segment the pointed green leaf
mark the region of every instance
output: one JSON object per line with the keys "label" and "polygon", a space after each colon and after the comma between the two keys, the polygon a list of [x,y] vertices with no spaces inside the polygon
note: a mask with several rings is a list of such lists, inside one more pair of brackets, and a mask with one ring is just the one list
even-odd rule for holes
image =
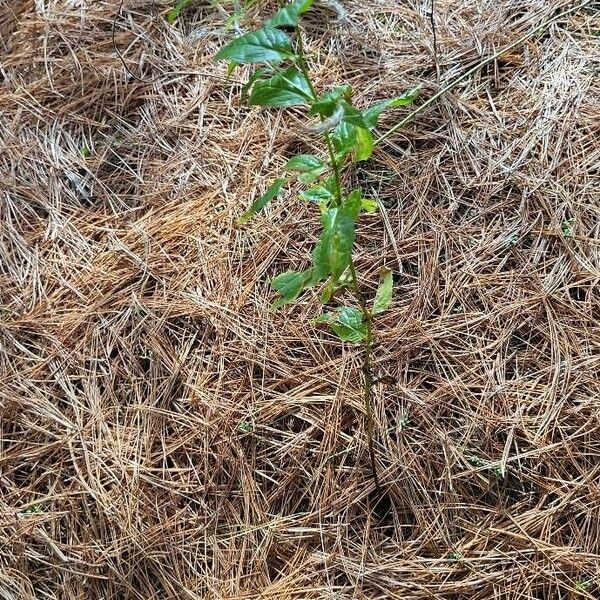
{"label": "pointed green leaf", "polygon": [[280,274],[272,280],[271,287],[281,296],[271,305],[273,310],[277,309],[295,300],[307,285],[311,278],[312,271],[308,270],[302,273],[290,271]]}
{"label": "pointed green leaf", "polygon": [[377,126],[381,114],[387,109],[411,104],[417,97],[419,92],[418,88],[415,88],[406,92],[400,96],[380,102],[367,109],[363,114],[365,120],[370,128],[373,128]]}
{"label": "pointed green leaf", "polygon": [[321,323],[329,324],[337,319],[337,314],[333,313],[324,313],[320,315],[314,320],[315,325],[316,324],[323,324]]}
{"label": "pointed green leaf", "polygon": [[[228,79],[239,65],[238,63],[234,61],[230,61],[227,66],[227,67],[226,75]],[[241,92],[244,93],[244,90]]]}
{"label": "pointed green leaf", "polygon": [[227,60],[242,64],[262,63],[285,60],[294,57],[289,37],[282,31],[278,29],[265,27],[243,35],[235,39],[219,51],[216,56],[216,60]]}
{"label": "pointed green leaf", "polygon": [[318,156],[312,155],[298,155],[289,159],[286,165],[287,170],[303,173],[314,171],[321,169],[325,166],[323,161]]}
{"label": "pointed green leaf", "polygon": [[329,302],[332,297],[336,287],[333,280],[329,280],[329,281],[325,286],[322,291],[320,298],[320,303],[325,304]]}
{"label": "pointed green leaf", "polygon": [[363,320],[362,313],[357,309],[350,307],[343,307],[340,312],[336,321],[330,325],[331,327],[343,341],[358,343],[364,341],[367,335],[367,328]]}
{"label": "pointed green leaf", "polygon": [[310,87],[304,75],[294,66],[284,71],[276,74],[271,79],[255,81],[250,97],[250,104],[262,106],[285,107],[300,105],[307,105],[311,98],[311,92]]}
{"label": "pointed green leaf", "polygon": [[372,313],[374,315],[384,312],[389,306],[392,300],[393,282],[393,276],[391,270],[383,266],[380,272],[380,281],[374,302]]}
{"label": "pointed green leaf", "polygon": [[370,158],[372,154],[374,145],[374,140],[370,130],[362,127],[356,127],[357,142],[356,147],[356,161],[364,161]]}
{"label": "pointed green leaf", "polygon": [[315,0],[295,0],[295,1],[286,6],[278,11],[273,17],[266,21],[265,25],[269,27],[295,27],[298,25],[299,17],[310,9],[314,1]]}
{"label": "pointed green leaf", "polygon": [[315,321],[318,323],[327,323],[342,341],[356,343],[363,342],[367,336],[367,327],[364,322],[362,313],[357,309],[350,307],[343,307],[336,313],[330,313],[322,315]]}
{"label": "pointed green leaf", "polygon": [[374,143],[372,135],[368,129],[364,127],[359,127],[345,120],[337,126],[333,132],[332,139],[338,160],[343,160],[350,152],[354,151],[356,161],[367,160],[372,154]]}
{"label": "pointed green leaf", "polygon": [[356,127],[349,123],[343,121],[337,126],[333,132],[332,139],[337,159],[341,160],[354,150],[357,144],[357,138]]}
{"label": "pointed green leaf", "polygon": [[354,224],[355,218],[347,209],[343,207],[328,208],[322,216],[323,231],[313,254],[314,265],[312,282],[315,283],[331,274],[334,284],[350,264],[352,251],[355,239],[355,228]]}
{"label": "pointed green leaf", "polygon": [[316,283],[331,274],[331,263],[330,259],[331,243],[332,236],[337,224],[337,220],[339,216],[339,208],[332,208],[323,213],[321,219],[323,230],[321,236],[313,252],[313,258],[314,268],[312,282]]}
{"label": "pointed green leaf", "polygon": [[337,281],[329,279],[323,289],[320,298],[321,304],[327,304],[336,293],[344,288],[353,286],[353,281],[352,276],[348,268],[339,278]]}
{"label": "pointed green leaf", "polygon": [[283,187],[287,183],[287,179],[281,178],[277,178],[262,196],[257,199],[247,211],[243,213],[239,219],[237,220],[238,224],[242,225],[248,222],[254,215],[262,210],[268,203],[271,200],[279,195]]}

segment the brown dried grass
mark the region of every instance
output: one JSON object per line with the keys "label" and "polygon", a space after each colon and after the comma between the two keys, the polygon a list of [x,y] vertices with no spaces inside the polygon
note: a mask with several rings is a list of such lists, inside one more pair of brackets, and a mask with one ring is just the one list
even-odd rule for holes
{"label": "brown dried grass", "polygon": [[[393,308],[381,321],[376,356],[377,461],[386,496],[377,506],[369,474],[357,348],[344,346],[311,323],[319,304],[310,294],[296,307],[271,315],[268,276],[306,263],[318,232],[312,211],[287,197],[243,229],[234,220],[293,149],[318,147],[299,127],[300,114],[244,108],[212,57],[225,38],[223,11],[200,2],[173,28],[162,20],[165,5],[126,1],[114,37],[132,77],[114,51],[111,30],[117,2],[11,2],[0,11],[0,304],[0,599],[56,599],[271,598],[525,599],[598,598],[600,573],[599,228],[600,109],[598,3],[590,3],[469,78],[377,150],[375,158],[352,175],[386,206],[359,228],[358,262],[366,285],[375,285],[377,270],[384,262],[399,275]],[[426,1],[351,0],[318,7],[306,23],[319,87],[351,81],[361,105],[422,83],[424,99],[471,66],[555,15],[558,3],[546,0],[436,0],[441,83],[436,82]],[[563,237],[560,225],[574,218],[573,237]]]}

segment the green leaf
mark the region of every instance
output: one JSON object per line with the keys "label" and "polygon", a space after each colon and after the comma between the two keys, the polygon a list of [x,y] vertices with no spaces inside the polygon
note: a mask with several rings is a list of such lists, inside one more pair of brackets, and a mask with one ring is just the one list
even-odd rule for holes
{"label": "green leaf", "polygon": [[364,111],[363,116],[368,125],[371,129],[377,126],[381,114],[387,109],[411,104],[417,97],[419,92],[417,87],[404,93],[403,95],[377,103],[365,111]]}
{"label": "green leaf", "polygon": [[330,301],[335,291],[336,286],[333,280],[329,280],[323,289],[320,298],[320,303],[325,304]]}
{"label": "green leaf", "polygon": [[337,292],[342,289],[353,285],[353,280],[352,275],[348,269],[339,277],[340,278],[336,281],[329,279],[323,289],[320,298],[320,302],[324,304],[328,303],[334,295]]}
{"label": "green leaf", "polygon": [[374,316],[383,312],[389,307],[392,299],[393,281],[392,271],[385,267],[380,270],[380,281],[374,302],[372,313]]}
{"label": "green leaf", "polygon": [[345,200],[343,205],[345,209],[354,221],[356,221],[360,211],[362,204],[362,193],[360,189],[355,189],[350,192]]}
{"label": "green leaf", "polygon": [[253,427],[251,422],[245,420],[241,420],[239,424],[239,429],[244,433],[248,433],[252,432]]}
{"label": "green leaf", "polygon": [[268,80],[260,80],[254,83],[250,97],[250,104],[262,106],[281,107],[285,107],[301,105],[307,105],[311,98],[311,92],[310,87],[304,75],[294,66],[284,71],[276,74]]}
{"label": "green leaf", "polygon": [[216,60],[224,60],[233,61],[239,64],[245,64],[262,63],[285,60],[294,57],[289,37],[280,29],[265,27],[243,35],[235,39],[219,51],[216,56]]}
{"label": "green leaf", "polygon": [[317,114],[325,119],[332,119],[334,115],[347,124],[357,127],[361,127],[368,130],[369,126],[362,112],[355,108],[349,101],[352,94],[352,88],[349,86],[340,86],[320,97],[311,107],[309,113],[313,115]]}
{"label": "green leaf", "polygon": [[[249,98],[249,92],[254,84],[259,80],[265,77],[273,76],[274,70],[273,65],[268,65],[256,70],[249,78],[247,83],[243,85],[241,93],[242,99],[243,102],[247,102]],[[231,75],[231,71],[237,66],[239,66],[234,62],[229,65],[230,71],[228,69],[228,76]]]}
{"label": "green leaf", "polygon": [[166,14],[166,19],[169,24],[174,24],[179,17],[183,10],[190,4],[192,0],[178,0],[174,7]]}
{"label": "green leaf", "polygon": [[332,192],[325,186],[320,185],[301,192],[300,193],[300,198],[307,201],[319,204],[328,204],[334,196]]}
{"label": "green leaf", "polygon": [[365,212],[369,214],[375,213],[378,209],[379,205],[376,200],[370,199],[362,198],[361,203],[361,209]]}
{"label": "green leaf", "polygon": [[283,273],[273,279],[271,285],[274,290],[279,293],[280,297],[274,302],[271,308],[275,310],[295,300],[307,285],[311,278],[312,270],[308,270],[301,273],[290,271]]}
{"label": "green leaf", "polygon": [[346,101],[342,99],[341,104],[344,110],[343,122],[336,128],[334,138],[334,146],[339,146],[338,153],[342,159],[351,151],[355,150],[355,161],[361,161],[368,160],[372,154],[374,145],[373,137],[365,120],[363,114]]}
{"label": "green leaf", "polygon": [[299,17],[310,9],[314,1],[315,0],[295,0],[295,1],[286,6],[278,11],[273,17],[266,21],[265,25],[269,27],[286,27],[284,26],[295,27],[298,25]]}
{"label": "green leaf", "polygon": [[248,222],[254,215],[262,210],[268,203],[271,200],[279,195],[284,185],[286,184],[288,180],[283,178],[277,178],[262,196],[257,199],[248,210],[241,215],[241,217],[237,220],[238,224],[242,225]]}
{"label": "green leaf", "polygon": [[352,88],[348,84],[343,86],[340,86],[322,95],[311,107],[309,114],[314,115],[319,115],[325,118],[331,117],[337,110],[340,105],[340,101],[345,98],[349,98],[352,93]]}
{"label": "green leaf", "polygon": [[314,269],[312,280],[314,284],[330,274],[335,284],[350,264],[352,251],[355,239],[355,216],[349,211],[348,207],[342,206],[327,209],[322,216],[323,232],[313,253]]}
{"label": "green leaf", "polygon": [[355,154],[356,161],[364,161],[369,159],[372,154],[374,146],[374,139],[369,129],[361,127],[356,127],[357,144],[356,145],[356,156]]}
{"label": "green leaf", "polygon": [[357,109],[345,100],[341,100],[340,104],[344,110],[344,121],[353,125],[357,127],[362,127],[368,130],[368,124],[365,119],[363,113]]}
{"label": "green leaf", "polygon": [[367,327],[364,322],[362,313],[354,307],[343,307],[336,313],[330,313],[322,315],[315,321],[318,323],[327,323],[342,341],[356,343],[363,342],[367,336]]}
{"label": "green leaf", "polygon": [[287,170],[303,173],[314,171],[321,169],[325,166],[323,161],[317,155],[296,155],[288,160],[286,167]]}
{"label": "green leaf", "polygon": [[358,127],[344,119],[334,130],[332,136],[333,145],[336,152],[336,159],[343,160],[350,152],[355,151],[355,157],[357,161],[367,160],[372,154],[374,144],[373,137],[369,130],[364,127]]}
{"label": "green leaf", "polygon": [[300,199],[318,204],[322,208],[322,213],[326,211],[336,194],[336,183],[335,176],[332,176],[322,179],[320,184],[307,190],[300,192]]}
{"label": "green leaf", "polygon": [[310,183],[327,170],[327,168],[323,161],[318,157],[314,155],[298,155],[291,158],[286,165],[287,170],[299,173],[299,179],[304,183]]}
{"label": "green leaf", "polygon": [[367,328],[364,322],[362,313],[357,309],[350,307],[343,307],[340,312],[336,321],[330,325],[331,327],[343,341],[358,343],[364,341],[367,335]]}
{"label": "green leaf", "polygon": [[332,135],[332,139],[337,159],[341,160],[349,153],[354,150],[357,144],[357,138],[356,127],[351,124],[346,122],[341,122],[335,129]]}
{"label": "green leaf", "polygon": [[[230,61],[227,66],[227,67],[226,75],[228,79],[239,65],[238,63],[234,61]],[[244,90],[242,90],[242,95],[244,94]]]}

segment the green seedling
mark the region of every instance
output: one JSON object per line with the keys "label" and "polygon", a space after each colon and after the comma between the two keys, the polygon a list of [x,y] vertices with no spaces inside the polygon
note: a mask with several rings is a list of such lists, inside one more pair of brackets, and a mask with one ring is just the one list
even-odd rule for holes
{"label": "green seedling", "polygon": [[239,422],[239,427],[240,431],[244,433],[248,433],[252,432],[253,428],[251,423],[249,421],[243,420]]}
{"label": "green seedling", "polygon": [[314,249],[310,268],[303,271],[288,271],[277,276],[271,282],[277,296],[272,307],[276,309],[296,301],[306,289],[318,289],[322,304],[327,304],[344,292],[353,298],[352,305],[339,305],[317,318],[316,323],[325,324],[344,342],[362,345],[363,351],[364,398],[371,469],[375,487],[379,490],[373,445],[374,424],[372,402],[373,377],[371,367],[374,339],[374,317],[387,309],[392,301],[393,275],[388,268],[381,269],[379,287],[373,300],[369,300],[361,286],[353,254],[357,222],[362,214],[375,212],[378,206],[375,200],[364,197],[360,188],[345,189],[343,179],[344,171],[355,163],[368,160],[374,149],[373,133],[383,112],[389,109],[410,104],[416,97],[415,90],[359,110],[353,103],[353,89],[347,84],[323,91],[317,90],[310,73],[299,23],[301,16],[310,10],[314,0],[295,0],[282,8],[259,28],[236,38],[220,50],[215,58],[229,62],[229,73],[240,65],[251,65],[254,70],[243,93],[250,105],[274,108],[301,107],[310,121],[305,131],[322,141],[322,152],[317,154],[302,154],[290,157],[285,167],[285,173],[275,179],[267,189],[238,220],[238,224],[245,224],[282,193],[288,184],[296,181],[301,186],[300,199],[314,205],[322,227],[320,238]]}
{"label": "green seedling", "polygon": [[[484,460],[480,456],[473,454],[469,456],[468,455],[467,459],[469,463],[478,468],[484,468],[490,464]],[[494,475],[498,478],[502,479],[506,476],[506,471],[501,467],[498,467],[491,469]]]}
{"label": "green seedling", "polygon": [[411,419],[409,415],[405,415],[400,418],[398,425],[400,430],[403,430],[411,426]]}
{"label": "green seedling", "polygon": [[575,583],[575,590],[583,592],[587,591],[592,585],[592,580],[586,577],[580,577]]}
{"label": "green seedling", "polygon": [[43,508],[39,504],[35,504],[23,510],[23,514],[27,514],[36,515],[43,514],[44,512]]}
{"label": "green seedling", "polygon": [[467,458],[467,459],[471,464],[477,467],[482,467],[486,464],[484,460],[480,457],[476,455],[472,455]]}
{"label": "green seedling", "polygon": [[511,248],[515,246],[516,246],[519,241],[520,237],[518,232],[514,232],[505,238],[504,243],[504,247],[507,248]]}
{"label": "green seedling", "polygon": [[571,218],[562,222],[561,226],[561,230],[562,236],[566,239],[573,237],[574,231],[575,222],[575,218]]}

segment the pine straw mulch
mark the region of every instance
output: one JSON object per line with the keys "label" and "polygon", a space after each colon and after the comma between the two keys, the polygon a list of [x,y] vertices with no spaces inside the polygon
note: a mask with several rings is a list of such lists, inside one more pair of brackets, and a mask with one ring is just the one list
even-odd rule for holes
{"label": "pine straw mulch", "polygon": [[[398,277],[393,309],[380,319],[376,361],[377,461],[386,495],[378,502],[369,476],[358,352],[312,324],[319,301],[310,293],[295,307],[271,314],[268,278],[283,269],[305,267],[318,232],[314,210],[285,197],[243,229],[234,220],[290,153],[318,149],[318,141],[301,130],[301,114],[246,108],[238,100],[243,71],[228,83],[211,58],[229,35],[226,9],[198,1],[173,28],[163,18],[167,5],[127,0],[114,26],[115,40],[128,69],[113,50],[112,31],[118,2],[22,1],[3,8],[0,17],[0,226],[0,599],[254,599],[379,598],[460,600],[597,598],[600,593],[599,211],[600,113],[598,2],[591,2],[474,74],[386,142],[352,177],[385,207],[360,226],[357,257],[365,286],[375,286],[380,265],[389,265]],[[421,83],[423,100],[438,90],[427,1],[353,0],[320,4],[305,22],[319,88],[350,81],[361,106]],[[436,0],[440,85],[555,15],[558,2],[547,0]],[[388,127],[411,110],[401,109],[386,118]],[[248,27],[264,8],[257,7],[243,21]]]}

